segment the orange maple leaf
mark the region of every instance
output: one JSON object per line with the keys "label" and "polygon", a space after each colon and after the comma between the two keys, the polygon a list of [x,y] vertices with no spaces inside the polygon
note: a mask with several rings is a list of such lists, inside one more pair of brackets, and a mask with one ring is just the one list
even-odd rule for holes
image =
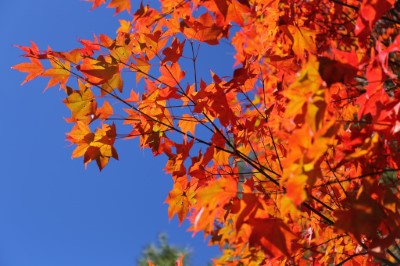
{"label": "orange maple leaf", "polygon": [[315,32],[307,28],[303,27],[293,26],[289,26],[289,30],[292,35],[293,42],[292,47],[294,54],[298,57],[303,60],[305,59],[305,51],[309,52],[307,53],[315,54],[316,52]]}
{"label": "orange maple leaf", "polygon": [[296,206],[299,206],[307,197],[307,195],[304,189],[308,179],[306,175],[297,175],[299,176],[294,176],[288,180],[287,184],[286,182],[287,195],[293,202]]}
{"label": "orange maple leaf", "polygon": [[63,62],[59,59],[54,58],[50,60],[52,67],[53,68],[48,69],[44,72],[42,76],[46,76],[50,77],[50,79],[45,89],[45,90],[49,88],[58,84],[60,84],[60,87],[63,88],[65,87],[70,75],[70,63],[68,62]]}
{"label": "orange maple leaf", "polygon": [[189,19],[189,18],[184,20],[184,23],[181,24],[181,31],[189,38],[196,39],[200,41],[205,42],[211,45],[215,45],[219,44],[219,40],[223,37],[229,37],[229,32],[230,26],[220,26],[215,23],[213,17],[208,13],[203,13],[197,20]]}
{"label": "orange maple leaf", "polygon": [[186,133],[189,132],[193,134],[195,133],[195,127],[197,124],[197,120],[196,120],[191,116],[187,114],[183,114],[178,123],[180,128],[182,129],[182,131]]}
{"label": "orange maple leaf", "polygon": [[112,0],[107,7],[110,8],[115,8],[116,10],[115,14],[119,13],[125,10],[127,10],[128,13],[130,13],[131,5],[131,1],[129,0]]}
{"label": "orange maple leaf", "polygon": [[85,165],[94,160],[95,160],[100,170],[102,170],[108,163],[110,158],[118,159],[118,154],[113,146],[115,141],[116,135],[116,131],[115,124],[110,125],[106,124],[102,124],[102,128],[98,128],[95,133],[92,133],[88,125],[78,120],[77,122],[71,131],[67,135],[67,139],[72,143],[78,145],[75,149],[72,154],[72,158],[75,158],[83,156]]}
{"label": "orange maple leaf", "polygon": [[93,2],[92,9],[92,10],[96,8],[102,4],[103,4],[107,1],[105,0],[86,0],[86,2]]}
{"label": "orange maple leaf", "polygon": [[160,76],[159,80],[166,85],[172,87],[179,83],[184,77],[185,76],[185,72],[181,70],[181,69],[178,63],[174,63],[170,65],[170,66],[166,64],[160,67],[160,71],[162,75]]}
{"label": "orange maple leaf", "polygon": [[178,216],[178,218],[181,224],[189,212],[189,208],[194,202],[194,196],[195,192],[193,186],[189,186],[182,182],[176,182],[173,188],[170,192],[165,202],[169,204],[168,215],[171,220],[176,213]]}
{"label": "orange maple leaf", "polygon": [[136,83],[138,83],[142,77],[147,77],[147,75],[151,67],[151,65],[146,57],[142,57],[138,58],[134,58],[134,59],[136,63],[132,63],[131,66],[134,71],[136,71]]}
{"label": "orange maple leaf", "polygon": [[12,69],[15,69],[19,71],[28,73],[28,74],[25,79],[21,84],[22,85],[38,76],[42,75],[44,68],[40,61],[38,59],[34,58],[30,58],[28,59],[32,62],[28,63],[26,62],[18,64],[12,67]]}
{"label": "orange maple leaf", "polygon": [[104,101],[103,106],[98,108],[97,107],[96,114],[96,118],[98,117],[104,120],[108,119],[114,112],[112,107],[109,103],[108,101]]}
{"label": "orange maple leaf", "polygon": [[139,100],[139,93],[137,93],[133,90],[131,90],[130,95],[130,97],[124,100],[127,102],[138,102]]}
{"label": "orange maple leaf", "polygon": [[101,56],[98,59],[86,58],[83,59],[82,64],[77,66],[77,69],[83,73],[87,78],[88,82],[98,85],[98,84],[102,84],[110,80],[118,71],[118,66],[109,62],[108,58],[105,58]]}
{"label": "orange maple leaf", "polygon": [[238,189],[237,182],[239,182],[230,176],[225,176],[227,177],[220,178],[209,183],[207,187],[202,189],[198,194],[197,199],[205,204],[209,205],[211,209],[219,206],[223,206],[233,198],[237,196]]}

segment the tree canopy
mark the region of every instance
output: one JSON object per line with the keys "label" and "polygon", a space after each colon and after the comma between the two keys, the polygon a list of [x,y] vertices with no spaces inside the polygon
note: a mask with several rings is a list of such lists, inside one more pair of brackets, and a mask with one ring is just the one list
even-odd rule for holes
{"label": "tree canopy", "polygon": [[[28,73],[23,83],[38,77],[49,78],[47,88],[58,85],[66,95],[64,103],[71,112],[71,117],[65,120],[72,125],[66,139],[76,147],[72,153],[73,158],[83,157],[84,165],[95,161],[101,171],[112,159],[118,159],[115,141],[139,138],[141,147],[151,149],[155,156],[164,155],[167,160],[165,170],[172,177],[174,184],[166,200],[169,205],[169,218],[176,216],[181,221],[189,219],[193,233],[202,232],[210,238],[210,244],[220,246],[223,254],[213,262],[220,265],[344,265],[395,265],[400,263],[400,96],[399,83],[400,67],[399,2],[394,0],[316,0],[298,1],[276,0],[160,0],[159,7],[142,3],[134,8],[130,0],[88,0],[94,9],[103,5],[128,15],[128,19],[121,19],[115,36],[97,34],[90,40],[80,40],[80,47],[68,51],[42,50],[33,42],[30,46],[17,46],[24,52],[25,62],[15,65],[14,69]],[[232,72],[227,76],[219,76],[220,70],[209,64],[210,73],[203,73],[198,70],[198,57],[207,46],[229,46],[234,48]],[[125,84],[128,73],[134,75],[137,86]]]}
{"label": "tree canopy", "polygon": [[166,266],[175,266],[180,263],[185,265],[189,265],[188,261],[188,257],[190,252],[186,247],[185,249],[173,246],[168,243],[167,235],[163,234],[159,234],[159,243],[155,244],[151,244],[145,248],[142,252],[140,259],[138,261],[138,266],[147,266],[150,264]]}

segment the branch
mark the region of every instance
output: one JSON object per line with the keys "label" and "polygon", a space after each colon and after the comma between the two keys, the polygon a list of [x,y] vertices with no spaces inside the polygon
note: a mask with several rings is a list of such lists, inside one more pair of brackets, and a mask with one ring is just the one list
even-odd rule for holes
{"label": "branch", "polygon": [[198,89],[197,72],[196,68],[196,64],[197,54],[195,57],[194,46],[193,48],[193,43],[192,41],[190,42],[192,55],[193,68],[194,74],[195,86],[195,90],[197,93]]}
{"label": "branch", "polygon": [[330,0],[333,2],[340,5],[345,6],[354,10],[357,11],[359,10],[359,8],[355,6],[349,4],[336,0]]}
{"label": "branch", "polygon": [[361,255],[365,255],[369,253],[366,251],[364,252],[353,254],[348,257],[342,261],[335,265],[337,266],[341,266],[348,261],[352,260],[353,258]]}
{"label": "branch", "polygon": [[324,220],[326,224],[330,225],[334,225],[336,223],[324,215],[319,211],[317,210],[307,203],[303,202],[302,205],[311,211]]}
{"label": "branch", "polygon": [[313,188],[321,187],[327,185],[334,184],[338,183],[349,182],[353,180],[360,179],[376,175],[382,174],[386,172],[395,172],[400,171],[400,169],[385,169],[385,170],[369,173],[354,177],[348,178],[344,180],[330,181],[325,183],[325,184],[314,186]]}
{"label": "branch", "polygon": [[395,259],[397,263],[400,263],[400,258],[398,257],[388,248],[387,250],[386,248],[387,253],[393,258]]}

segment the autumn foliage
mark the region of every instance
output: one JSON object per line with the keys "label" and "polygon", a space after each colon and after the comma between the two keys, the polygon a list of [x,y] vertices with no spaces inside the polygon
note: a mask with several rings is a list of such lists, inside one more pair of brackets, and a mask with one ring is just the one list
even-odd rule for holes
{"label": "autumn foliage", "polygon": [[[177,216],[180,221],[189,219],[193,233],[202,231],[210,240],[210,244],[220,246],[223,254],[213,262],[222,265],[400,265],[400,34],[400,3],[393,0],[320,0],[298,1],[260,0],[160,0],[160,5],[153,7],[143,4],[134,7],[129,0],[89,0],[95,9],[103,4],[129,15],[129,19],[121,19],[116,36],[97,35],[91,40],[80,40],[80,48],[67,51],[41,50],[32,42],[31,46],[19,46],[27,60],[13,67],[28,74],[23,83],[38,77],[49,77],[48,87],[59,85],[66,94],[64,103],[71,112],[71,117],[65,120],[73,126],[66,139],[76,146],[72,157],[82,157],[85,165],[95,160],[100,169],[119,156],[113,145],[117,139],[140,138],[141,147],[150,148],[155,156],[164,155],[167,161],[165,170],[175,182],[166,200],[169,205],[169,217]],[[203,49],[216,45],[233,47],[235,62],[229,76],[220,76],[211,64],[207,73],[198,72],[198,57]],[[137,84],[123,83],[127,75],[134,75]]]}

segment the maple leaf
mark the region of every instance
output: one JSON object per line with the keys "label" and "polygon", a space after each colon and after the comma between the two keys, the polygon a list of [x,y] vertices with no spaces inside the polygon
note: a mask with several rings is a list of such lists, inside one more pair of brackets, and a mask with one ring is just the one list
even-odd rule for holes
{"label": "maple leaf", "polygon": [[68,97],[63,101],[67,107],[71,110],[72,114],[71,118],[66,119],[67,122],[72,122],[81,121],[87,123],[93,120],[95,112],[96,114],[97,103],[93,94],[92,90],[86,86],[81,82],[79,82],[79,90],[74,90],[67,86],[67,91]]}
{"label": "maple leaf", "polygon": [[149,9],[149,6],[148,5],[144,6],[142,1],[141,1],[139,9],[137,9],[137,10],[134,14],[134,18],[137,19],[145,16],[147,13]]}
{"label": "maple leaf", "polygon": [[379,42],[376,43],[376,48],[379,54],[377,55],[377,59],[381,65],[385,73],[391,78],[396,79],[396,75],[388,68],[389,54],[395,52],[400,51],[400,35],[398,35],[394,41],[390,44],[390,46],[385,49],[383,48],[381,43]]}
{"label": "maple leaf", "polygon": [[164,63],[168,62],[175,63],[179,60],[182,55],[184,47],[185,41],[187,40],[184,40],[181,44],[178,39],[175,38],[172,43],[170,47],[168,47],[163,50],[163,55],[164,53],[165,57],[162,61]]}
{"label": "maple leaf", "polygon": [[167,38],[162,38],[162,32],[158,30],[151,33],[147,33],[141,34],[139,39],[138,41],[140,48],[140,50],[146,54],[146,57],[150,60],[157,56],[160,50],[163,49],[167,42]]}
{"label": "maple leaf", "polygon": [[187,114],[183,114],[183,115],[179,121],[178,123],[183,132],[188,133],[186,132],[191,132],[189,133],[194,134],[195,132],[195,127],[197,123],[197,121],[195,120],[193,120],[193,118]]}
{"label": "maple leaf", "polygon": [[118,154],[113,145],[115,141],[116,133],[116,129],[114,124],[110,125],[104,124],[103,123],[102,128],[98,128],[95,133],[92,132],[87,124],[81,121],[77,121],[77,122],[71,131],[67,135],[67,139],[72,143],[78,145],[75,149],[72,154],[72,158],[82,157],[83,155],[85,165],[90,162],[95,160],[100,170],[102,170],[108,163],[110,158],[118,159]]}
{"label": "maple leaf", "polygon": [[216,0],[214,1],[220,13],[225,17],[227,16],[228,10],[229,5],[227,1],[223,0]]}
{"label": "maple leaf", "polygon": [[181,24],[181,30],[184,34],[190,38],[193,38],[205,42],[209,44],[214,45],[218,44],[220,39],[223,37],[228,38],[230,26],[224,26],[222,27],[213,22],[212,16],[208,13],[203,13],[198,19],[194,21],[186,19]]}
{"label": "maple leaf", "polygon": [[233,22],[239,25],[243,26],[245,21],[244,19],[245,15],[249,13],[250,11],[250,5],[248,1],[246,0],[233,1],[219,0],[214,0],[213,2],[215,3],[216,9],[215,7],[214,9],[212,5],[209,6],[210,10],[211,10],[218,14],[219,13],[221,14],[227,23]]}
{"label": "maple leaf", "polygon": [[32,62],[28,63],[21,63],[14,66],[12,68],[22,72],[24,72],[28,73],[28,74],[25,79],[21,84],[22,85],[38,76],[42,75],[44,71],[44,67],[43,66],[39,60],[35,58],[30,58],[28,59]]}
{"label": "maple leaf", "polygon": [[309,178],[305,175],[300,174],[302,175],[293,176],[289,179],[285,186],[287,190],[287,194],[286,195],[293,200],[293,203],[297,206],[298,206],[305,200],[306,200],[307,196],[305,191],[304,188],[308,179]]}
{"label": "maple leaf", "polygon": [[293,41],[292,51],[301,59],[304,60],[305,58],[305,54],[306,50],[309,53],[314,54],[316,53],[315,34],[313,31],[304,27],[299,28],[301,27],[290,26],[289,29],[292,35]]}
{"label": "maple leaf", "polygon": [[214,209],[218,206],[222,207],[233,198],[237,196],[237,181],[233,178],[228,176],[223,178],[218,179],[211,182],[207,185],[207,189],[203,189],[199,192],[197,196],[197,200],[207,204],[210,209]]}
{"label": "maple leaf", "polygon": [[131,90],[130,95],[130,97],[124,100],[127,102],[138,102],[139,100],[139,94],[137,93],[133,90]]}
{"label": "maple leaf", "polygon": [[108,36],[104,34],[100,34],[99,37],[101,45],[107,48],[110,48],[114,46],[115,45],[115,41],[111,38]]}
{"label": "maple leaf", "polygon": [[112,78],[118,71],[118,66],[109,62],[106,58],[100,56],[98,59],[86,58],[83,59],[82,64],[77,66],[77,69],[83,73],[87,78],[88,82],[98,85],[98,84],[102,84],[106,82]]}
{"label": "maple leaf", "polygon": [[75,65],[79,63],[81,61],[82,57],[82,49],[77,48],[67,52],[61,52],[58,57]]}
{"label": "maple leaf", "polygon": [[95,41],[84,40],[80,40],[80,42],[84,47],[85,48],[81,49],[81,55],[86,57],[87,56],[92,56],[94,53],[94,51],[100,50],[100,46],[98,43],[97,39],[95,39]]}
{"label": "maple leaf", "polygon": [[120,26],[117,31],[117,32],[122,33],[129,33],[129,32],[131,28],[131,22],[126,20],[119,20],[120,24]]}
{"label": "maple leaf", "polygon": [[346,64],[335,60],[333,60],[327,57],[319,57],[319,68],[318,70],[321,77],[326,83],[328,87],[337,82],[346,83],[353,81],[356,75],[358,70],[350,64]]}
{"label": "maple leaf", "polygon": [[109,79],[104,82],[101,86],[102,90],[101,91],[101,96],[103,96],[110,93],[116,89],[120,92],[124,91],[123,90],[124,82],[123,84],[123,79],[121,78],[121,74],[118,72],[117,72]]}
{"label": "maple leaf", "polygon": [[131,65],[134,70],[137,71],[136,74],[136,83],[138,83],[142,77],[147,77],[148,72],[150,71],[151,65],[148,61],[148,59],[146,58],[135,58],[136,63]]}
{"label": "maple leaf", "polygon": [[200,189],[199,190],[196,197],[197,203],[196,201],[197,210],[191,218],[192,218],[194,226],[192,230],[196,232],[203,230],[210,227],[221,213],[225,213],[226,206],[230,203],[232,199],[236,198],[238,192],[238,188],[237,181],[233,178],[228,176],[215,180],[211,181]]}
{"label": "maple leaf", "polygon": [[370,197],[364,187],[359,192],[357,198],[349,198],[349,207],[345,210],[335,210],[334,215],[337,219],[335,226],[339,232],[349,232],[355,235],[355,236],[360,242],[364,235],[368,237],[371,237],[377,233],[377,229],[381,222],[385,214],[378,203]]}
{"label": "maple leaf", "polygon": [[59,59],[53,58],[50,62],[52,66],[52,68],[46,70],[42,75],[43,76],[51,77],[45,89],[47,89],[60,83],[60,87],[64,88],[70,76],[70,63],[68,62],[63,62]]}
{"label": "maple leaf", "polygon": [[93,141],[94,137],[94,135],[91,131],[89,127],[86,123],[79,121],[77,121],[77,122],[69,133],[67,133],[67,140],[69,140],[72,144],[76,144],[77,146],[73,152],[72,154],[72,158],[75,158],[83,156],[89,146],[89,144]]}
{"label": "maple leaf", "polygon": [[103,4],[107,1],[105,0],[84,0],[87,2],[93,2],[92,9],[92,10],[96,8],[102,4]]}
{"label": "maple leaf", "polygon": [[101,119],[106,120],[114,113],[112,106],[110,105],[108,101],[104,101],[103,105],[100,107],[96,109],[96,113],[95,117],[97,118],[97,117]]}
{"label": "maple leaf", "polygon": [[174,63],[171,65],[164,65],[160,66],[160,69],[161,75],[159,79],[162,83],[166,85],[166,86],[173,87],[179,83],[184,77],[185,76],[185,72],[181,70],[180,66],[178,63]]}
{"label": "maple leaf", "polygon": [[129,0],[111,0],[111,1],[107,7],[110,8],[115,8],[116,10],[115,14],[119,13],[125,10],[129,13],[130,13],[131,5],[131,1]]}
{"label": "maple leaf", "polygon": [[395,2],[394,0],[381,0],[377,1],[367,0],[363,0],[359,12],[359,16],[356,22],[356,33],[362,36],[366,36],[366,34],[370,33],[372,29],[374,24],[391,8],[392,8]]}
{"label": "maple leaf", "polygon": [[319,128],[321,119],[318,115],[321,110],[323,114],[324,99],[323,96],[324,90],[321,86],[322,82],[317,69],[318,65],[314,58],[310,58],[307,64],[298,75],[295,82],[290,85],[289,89],[284,92],[285,96],[290,99],[286,113],[287,117],[297,118],[300,121],[304,119],[311,125],[311,129],[315,131]]}
{"label": "maple leaf", "polygon": [[47,58],[47,54],[45,53],[42,54],[39,49],[37,45],[32,41],[31,42],[31,47],[27,46],[23,46],[17,45],[15,46],[17,47],[25,52],[25,53],[23,56],[25,57],[41,59]]}
{"label": "maple leaf", "polygon": [[124,64],[126,64],[129,60],[132,54],[132,52],[129,48],[129,47],[122,45],[123,46],[117,45],[116,45],[114,49],[111,50],[111,56],[120,62]]}
{"label": "maple leaf", "polygon": [[252,231],[250,236],[249,243],[252,246],[260,246],[268,254],[274,257],[278,257],[283,255],[290,256],[294,247],[294,244],[298,238],[282,220],[278,219],[262,219],[256,218],[250,222],[254,227]]}
{"label": "maple leaf", "polygon": [[165,202],[169,204],[168,211],[168,215],[171,220],[176,213],[181,224],[189,212],[189,208],[194,202],[194,198],[195,192],[193,187],[183,182],[176,182],[173,188],[170,192]]}

